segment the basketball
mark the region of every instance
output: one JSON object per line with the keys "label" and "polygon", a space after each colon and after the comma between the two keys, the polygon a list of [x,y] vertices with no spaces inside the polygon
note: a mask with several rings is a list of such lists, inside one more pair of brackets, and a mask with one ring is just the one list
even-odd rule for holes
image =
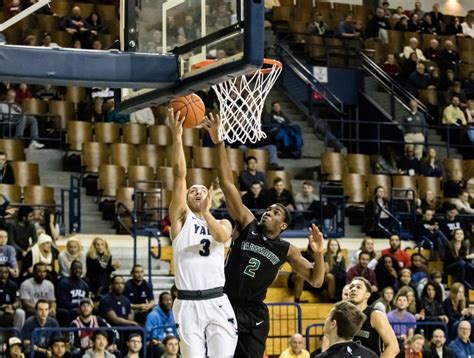
{"label": "basketball", "polygon": [[185,119],[183,123],[183,128],[191,128],[195,127],[201,123],[204,119],[205,113],[205,107],[204,103],[200,97],[195,94],[191,94],[189,95],[175,98],[170,101],[169,107],[174,109],[174,113],[180,112],[181,116],[185,115]]}

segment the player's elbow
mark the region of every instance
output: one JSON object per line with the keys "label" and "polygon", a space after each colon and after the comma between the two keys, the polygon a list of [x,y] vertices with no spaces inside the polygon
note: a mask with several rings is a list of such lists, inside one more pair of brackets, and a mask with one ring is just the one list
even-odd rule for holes
{"label": "player's elbow", "polygon": [[390,342],[390,343],[386,345],[384,352],[384,358],[386,353],[387,355],[385,356],[390,357],[396,357],[400,352],[400,348],[398,342]]}
{"label": "player's elbow", "polygon": [[322,279],[313,279],[308,282],[314,287],[317,288],[321,288],[324,282],[324,278]]}

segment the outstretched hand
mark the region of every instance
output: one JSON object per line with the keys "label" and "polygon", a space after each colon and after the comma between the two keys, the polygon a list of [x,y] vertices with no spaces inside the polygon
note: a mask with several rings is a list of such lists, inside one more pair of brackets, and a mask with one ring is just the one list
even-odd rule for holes
{"label": "outstretched hand", "polygon": [[212,205],[212,201],[214,193],[212,186],[208,189],[208,192],[205,198],[201,200],[200,205],[201,212],[204,213],[210,212],[210,210]]}
{"label": "outstretched hand", "polygon": [[323,252],[324,250],[324,240],[323,235],[319,229],[315,224],[312,224],[312,225],[309,230],[310,232],[308,236],[309,245],[312,251],[316,253],[317,252]]}
{"label": "outstretched hand", "polygon": [[183,123],[185,119],[185,116],[181,116],[180,110],[179,112],[174,113],[174,109],[169,107],[168,112],[167,121],[167,125],[170,127],[171,131],[174,136],[182,136],[183,130]]}
{"label": "outstretched hand", "polygon": [[203,126],[204,129],[209,133],[210,137],[214,144],[219,144],[222,140],[219,135],[220,118],[218,114],[214,115],[211,111],[205,118]]}

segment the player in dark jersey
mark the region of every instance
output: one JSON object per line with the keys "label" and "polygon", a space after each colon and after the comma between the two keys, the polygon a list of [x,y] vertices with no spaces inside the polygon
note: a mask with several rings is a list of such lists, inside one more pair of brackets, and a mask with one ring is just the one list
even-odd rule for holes
{"label": "player in dark jersey", "polygon": [[386,316],[386,314],[373,308],[367,304],[372,289],[369,281],[362,277],[354,277],[350,284],[349,293],[349,301],[357,306],[367,317],[360,330],[355,335],[353,340],[372,350],[379,356],[385,358],[394,358],[399,352],[399,345],[394,332]]}
{"label": "player in dark jersey", "polygon": [[228,255],[225,270],[226,281],[224,289],[234,309],[238,325],[238,342],[234,358],[262,358],[265,348],[265,344],[269,329],[269,319],[268,310],[264,302],[267,290],[276,277],[281,266],[288,261],[294,270],[312,285],[318,287],[322,285],[324,278],[324,261],[323,257],[324,247],[323,236],[317,227],[313,225],[308,236],[309,244],[313,252],[314,265],[304,258],[299,249],[280,238],[281,232],[287,229],[291,219],[291,215],[288,209],[280,204],[275,204],[268,207],[259,222],[251,212],[243,205],[240,193],[234,185],[232,172],[223,142],[219,138],[218,130],[220,122],[218,117],[210,114],[205,123],[205,127],[209,132],[211,139],[215,143],[218,155],[218,173],[220,184],[224,194],[228,211],[230,215],[236,223],[231,249]]}

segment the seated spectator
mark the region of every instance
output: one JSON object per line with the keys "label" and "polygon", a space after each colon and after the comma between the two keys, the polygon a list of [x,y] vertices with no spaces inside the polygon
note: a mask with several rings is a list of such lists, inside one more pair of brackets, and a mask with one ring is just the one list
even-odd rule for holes
{"label": "seated spectator", "polygon": [[423,211],[423,215],[422,220],[417,220],[414,225],[413,234],[414,239],[419,245],[422,240],[429,240],[433,245],[434,251],[432,254],[433,258],[434,252],[438,253],[440,259],[444,261],[446,249],[449,241],[445,234],[440,230],[438,223],[434,216],[435,211],[430,207],[426,207]]}
{"label": "seated spectator", "polygon": [[438,90],[440,89],[441,85],[441,78],[439,69],[436,67],[432,67],[430,71],[430,80],[429,78],[431,88]]}
{"label": "seated spectator", "polygon": [[440,221],[439,225],[440,229],[448,239],[451,239],[455,229],[462,229],[468,238],[470,238],[468,227],[462,218],[458,214],[456,207],[454,204],[449,203],[445,205],[445,216]]}
{"label": "seated spectator", "polygon": [[21,269],[20,277],[24,279],[32,276],[33,268],[36,263],[42,263],[46,266],[47,270],[47,279],[54,283],[56,282],[57,278],[57,274],[55,271],[55,266],[54,262],[57,256],[57,251],[52,245],[52,238],[44,233],[38,236],[38,242],[34,245],[31,248],[24,257],[23,262]]}
{"label": "seated spectator", "polygon": [[115,326],[135,326],[139,324],[134,319],[134,314],[130,302],[127,297],[123,295],[125,286],[125,281],[122,275],[117,275],[112,278],[110,292],[103,296],[100,302],[99,309],[100,314],[105,318],[110,325]]}
{"label": "seated spectator", "polygon": [[132,278],[125,283],[124,296],[128,298],[131,304],[131,307],[134,313],[135,318],[137,322],[144,324],[148,313],[155,307],[155,301],[152,287],[144,278],[144,269],[142,265],[136,263],[131,271]]}
{"label": "seated spectator", "polygon": [[474,253],[469,253],[465,242],[464,231],[461,229],[456,229],[453,233],[452,240],[448,245],[445,263],[445,270],[447,274],[457,275],[458,279],[457,281],[461,282],[470,289],[474,289],[474,264],[470,261],[474,259]]}
{"label": "seated spectator", "polygon": [[0,229],[0,266],[3,266],[7,268],[11,277],[16,278],[19,274],[17,261],[16,257],[16,253],[15,249],[11,246],[7,245],[8,239],[8,234],[6,230]]}
{"label": "seated spectator", "polygon": [[416,1],[415,3],[415,7],[412,11],[411,13],[414,14],[418,15],[418,21],[420,22],[423,17],[424,16],[426,12],[423,10],[422,9],[422,5],[420,1]]}
{"label": "seated spectator", "polygon": [[56,208],[47,208],[43,213],[43,224],[44,232],[52,238],[55,248],[57,240],[59,240],[60,236],[60,231],[58,214],[60,214],[54,209]]}
{"label": "seated spectator", "polygon": [[167,335],[167,331],[171,331],[177,338],[177,330],[173,312],[172,309],[173,302],[171,294],[168,292],[162,292],[159,297],[159,304],[147,315],[145,326],[146,336],[154,341],[154,344],[157,345],[163,341]]}
{"label": "seated spectator", "polygon": [[474,71],[470,71],[469,74],[468,78],[465,79],[462,84],[462,87],[465,93],[468,100],[474,100]]}
{"label": "seated spectator", "polygon": [[99,330],[92,332],[92,337],[93,347],[87,350],[82,357],[85,358],[94,358],[98,357],[111,358],[115,358],[116,356],[108,351],[107,348],[109,345],[108,336],[106,331]]}
{"label": "seated spectator", "polygon": [[266,190],[266,186],[265,175],[263,172],[257,170],[257,166],[258,162],[256,157],[252,156],[248,156],[245,160],[246,166],[246,170],[241,173],[239,177],[240,189],[242,191],[249,191],[251,184],[256,181],[261,184],[263,190]]}
{"label": "seated spectator", "polygon": [[192,41],[197,40],[200,36],[200,31],[198,26],[194,22],[193,16],[189,15],[188,14],[185,18],[184,22],[184,26],[179,28],[178,31],[178,35],[184,35],[187,40]]}
{"label": "seated spectator", "polygon": [[467,130],[467,134],[470,141],[474,144],[474,99],[472,99],[467,102],[466,114],[468,127]]}
{"label": "seated spectator", "polygon": [[428,177],[436,177],[443,178],[443,167],[441,161],[437,157],[437,153],[435,148],[429,148],[427,155],[425,159],[421,161],[421,175]]}
{"label": "seated spectator", "polygon": [[417,253],[413,253],[411,256],[411,264],[410,269],[412,273],[412,277],[411,284],[412,286],[416,286],[421,280],[427,278],[428,276],[428,271],[425,260],[421,254]]}
{"label": "seated spectator", "polygon": [[337,36],[343,38],[343,39],[350,38],[360,38],[361,36],[360,32],[357,31],[355,25],[354,27],[354,22],[353,18],[351,14],[347,14],[344,20],[340,22],[339,23],[337,27]]}
{"label": "seated spectator", "polygon": [[392,79],[397,79],[399,74],[400,74],[400,69],[397,63],[396,62],[395,55],[393,54],[389,54],[388,53],[386,62],[382,65],[382,68],[386,74],[387,73]]}
{"label": "seated spectator", "polygon": [[[111,327],[102,317],[93,315],[93,309],[92,300],[88,298],[84,298],[80,301],[79,310],[79,314],[71,323],[70,327],[81,328],[98,328]],[[91,338],[93,331],[91,330],[80,330],[74,332],[72,336],[71,345],[80,351],[81,355],[94,344]],[[111,343],[118,339],[118,335],[117,331],[109,331],[109,340]],[[107,348],[111,351],[113,349],[112,345]]]}
{"label": "seated spectator", "polygon": [[[414,99],[409,102],[410,111],[403,115],[402,120],[399,122],[402,126],[402,130],[404,134],[405,150],[406,152],[408,146],[414,146],[415,156],[419,161],[422,158],[426,134],[427,134],[427,125],[425,116],[422,112],[418,111],[418,102]],[[411,75],[408,80],[411,81]],[[419,65],[423,66],[422,64]]]}
{"label": "seated spectator", "polygon": [[456,16],[451,18],[451,22],[447,24],[446,25],[444,33],[445,36],[450,36],[454,35],[458,36],[462,36],[463,29],[462,28],[459,17]]}
{"label": "seated spectator", "polygon": [[411,358],[415,358],[422,357],[424,344],[425,342],[425,337],[421,334],[416,334],[410,339],[408,343],[405,347],[405,357]]}
{"label": "seated spectator", "polygon": [[397,163],[396,152],[393,145],[388,145],[383,148],[382,153],[377,156],[377,158],[374,169],[376,174],[385,174],[389,175],[397,173]]}
{"label": "seated spectator", "polygon": [[27,84],[23,83],[21,83],[18,87],[17,92],[16,90],[15,102],[21,104],[24,99],[29,99],[33,98],[33,96],[31,90],[29,89]]}
{"label": "seated spectator", "polygon": [[469,202],[469,192],[465,189],[461,189],[460,193],[458,198],[452,201],[456,206],[457,211],[461,214],[465,214],[472,215],[474,214],[474,208],[471,208],[471,206]]}
{"label": "seated spectator", "polygon": [[438,40],[434,39],[432,39],[429,46],[424,52],[425,58],[430,61],[437,62],[439,61],[440,53]]}
{"label": "seated spectator", "polygon": [[280,103],[277,100],[272,103],[272,109],[269,115],[265,118],[264,125],[271,126],[270,131],[270,137],[274,138],[278,151],[285,155],[287,157],[298,159],[300,158],[303,144],[301,129],[298,125],[291,123],[290,119],[283,113]]}
{"label": "seated spectator", "polygon": [[0,184],[15,184],[15,179],[13,170],[9,163],[6,161],[8,160],[7,155],[5,152],[0,152]]}
{"label": "seated spectator", "polygon": [[448,96],[450,100],[455,96],[459,97],[460,102],[460,106],[463,108],[466,106],[467,102],[467,97],[462,88],[461,87],[461,82],[457,81],[455,81],[452,86],[448,89]]}
{"label": "seated spectator", "polygon": [[267,194],[270,204],[274,204],[278,203],[283,205],[290,210],[295,210],[295,205],[294,198],[289,190],[285,188],[285,183],[283,179],[277,176],[273,181],[273,188],[269,189]]}
{"label": "seated spectator", "polygon": [[[414,287],[412,283],[412,273],[409,268],[404,268],[399,271],[398,279],[394,286],[395,291],[400,291],[401,288],[407,287],[414,291]],[[412,313],[416,313],[416,309],[415,308],[415,312]]]}
{"label": "seated spectator", "polygon": [[392,17],[392,14],[390,8],[390,3],[387,1],[383,1],[381,4],[382,7],[384,11],[384,17],[388,19]]}
{"label": "seated spectator", "polygon": [[39,149],[44,147],[44,144],[39,143],[39,139],[38,122],[36,117],[24,114],[20,105],[15,102],[16,92],[14,89],[9,89],[6,98],[6,102],[0,104],[0,114],[3,120],[10,122],[15,126],[15,130],[14,137],[21,138],[25,137],[25,131],[28,126],[31,140],[29,148],[33,149]]}
{"label": "seated spectator", "polygon": [[464,184],[462,178],[462,171],[456,168],[453,172],[443,184],[443,192],[445,199],[449,199],[449,202],[453,202],[454,200],[459,198],[463,189],[464,189]]}
{"label": "seated spectator", "polygon": [[21,339],[17,337],[10,337],[8,340],[8,344],[6,350],[6,357],[13,358],[25,358],[25,356],[23,352],[23,344]]}
{"label": "seated spectator", "polygon": [[316,201],[319,201],[319,197],[318,195],[314,193],[314,188],[312,183],[308,181],[304,181],[302,185],[302,192],[300,193],[296,193],[294,197],[295,204],[296,208],[296,210],[310,210],[310,206]]}
{"label": "seated spectator", "polygon": [[81,10],[79,6],[74,6],[72,9],[71,14],[62,18],[59,25],[60,29],[61,29],[67,32],[75,39],[79,39],[83,43],[87,43],[89,32],[88,24],[81,15]]}
{"label": "seated spectator", "polygon": [[61,95],[59,92],[57,87],[53,87],[52,85],[43,85],[38,87],[39,89],[35,92],[35,97],[44,101],[56,100],[61,99]]}
{"label": "seated spectator", "polygon": [[436,198],[433,192],[433,191],[428,189],[425,193],[425,197],[421,199],[421,206],[422,212],[427,208],[428,208],[432,209],[436,214],[441,207],[441,202],[437,196]]}
{"label": "seated spectator", "polygon": [[28,316],[34,315],[36,312],[36,305],[39,299],[46,300],[48,303],[48,314],[51,314],[53,317],[56,316],[56,300],[54,286],[50,281],[46,279],[47,273],[47,265],[40,262],[34,265],[33,270],[33,277],[26,280],[20,285],[20,296],[23,308]]}
{"label": "seated spectator", "polygon": [[401,244],[399,236],[393,233],[389,240],[390,248],[385,248],[387,249],[382,250],[382,256],[389,255],[393,257],[399,264],[401,268],[409,268],[411,265],[411,258],[409,254],[401,249]]}
{"label": "seated spectator", "polygon": [[91,45],[91,49],[96,50],[103,50],[103,47],[102,42],[98,39],[94,39],[93,41],[92,39]]}
{"label": "seated spectator", "polygon": [[394,292],[393,288],[389,286],[388,286],[381,290],[380,298],[374,302],[372,306],[376,310],[386,313],[391,311],[395,308],[393,304]]}
{"label": "seated spectator", "polygon": [[457,338],[450,343],[449,346],[454,352],[457,358],[468,358],[474,356],[474,343],[470,341],[471,329],[471,325],[469,321],[460,321],[458,328],[458,334]]}
{"label": "seated spectator", "polygon": [[369,253],[370,257],[370,262],[369,260],[368,268],[374,270],[378,263],[378,259],[377,254],[374,248],[374,239],[370,237],[365,237],[362,241],[360,247],[354,254],[351,259],[350,265],[352,266],[357,264],[359,259],[359,254],[363,251]]}
{"label": "seated spectator", "polygon": [[[389,203],[385,195],[385,189],[381,186],[377,186],[374,191],[374,198],[368,201],[365,208],[366,235],[371,236],[377,237],[381,235],[384,235],[386,230],[390,227],[390,218],[387,212],[390,212]],[[379,225],[383,225],[383,229],[380,228]]]}
{"label": "seated spectator", "polygon": [[112,263],[112,255],[108,245],[107,241],[97,236],[92,242],[86,257],[87,274],[86,275],[89,281],[89,285],[91,293],[96,300],[100,300],[102,295],[108,292],[108,290],[110,283],[110,276],[112,272],[119,267],[119,263],[117,262]]}
{"label": "seated spectator", "polygon": [[[420,310],[419,303],[417,298],[417,294],[413,287],[408,284],[400,286],[400,287],[397,291],[397,288],[393,289],[399,294],[407,295],[408,301],[408,306],[407,310],[416,317],[415,319],[419,320],[423,317],[418,313]],[[408,269],[403,269],[401,280],[406,282],[410,282],[411,278],[411,271]],[[408,281],[403,279],[409,277]]]}
{"label": "seated spectator", "polygon": [[420,29],[421,33],[426,34],[431,34],[436,35],[438,31],[438,27],[433,23],[431,16],[429,13],[425,13],[423,17],[422,22],[420,26]]}
{"label": "seated spectator", "polygon": [[327,339],[328,343],[328,347],[326,351],[318,355],[312,352],[311,357],[321,358],[330,357],[343,357],[348,352],[355,357],[359,357],[374,358],[379,356],[376,353],[362,345],[355,342],[354,336],[358,333],[366,320],[370,320],[357,306],[349,302],[339,302],[333,307],[325,321],[323,329],[324,335]]}
{"label": "seated spectator", "polygon": [[406,86],[407,90],[411,92],[412,94],[416,96],[420,90],[428,89],[430,85],[430,79],[429,75],[425,71],[425,65],[422,63],[418,63],[416,66],[416,70],[409,75],[407,79]]}
{"label": "seated spectator", "polygon": [[327,283],[328,294],[330,301],[337,301],[336,298],[341,296],[342,290],[346,282],[346,266],[345,259],[342,252],[340,244],[337,239],[329,239],[328,242],[326,251],[325,256],[325,260]]}
{"label": "seated spectator", "polygon": [[456,358],[454,351],[449,348],[449,347],[445,345],[446,341],[445,334],[443,330],[438,328],[433,331],[433,333],[430,345],[423,350],[423,358],[435,358],[439,357],[448,358]]}
{"label": "seated spectator", "polygon": [[244,205],[248,208],[252,210],[259,210],[266,209],[270,205],[269,201],[265,192],[262,188],[261,182],[257,181],[253,181],[251,185],[249,190],[242,196],[242,201]]}
{"label": "seated spectator", "polygon": [[324,35],[328,32],[329,28],[329,26],[324,22],[322,14],[318,11],[315,15],[315,20],[309,23],[307,29],[307,33],[312,34],[323,36]]}
{"label": "seated spectator", "polygon": [[441,292],[437,283],[433,282],[428,282],[425,286],[421,295],[421,306],[425,321],[441,321],[446,324],[449,322],[449,318],[445,314],[443,307],[443,301],[441,296]]}
{"label": "seated spectator", "polygon": [[21,303],[20,298],[18,295],[18,287],[16,283],[10,279],[9,267],[5,266],[0,266],[0,327],[14,327],[20,331],[21,331],[25,320],[25,313],[23,309],[21,309]]}
{"label": "seated spectator", "polygon": [[460,100],[458,96],[453,96],[451,100],[451,104],[445,108],[443,112],[442,123],[444,124],[453,125],[458,127],[461,125],[468,125],[464,113],[460,107]]}
{"label": "seated spectator", "polygon": [[36,328],[59,328],[58,322],[53,318],[49,317],[51,313],[50,304],[49,300],[41,298],[36,301],[34,308],[34,315],[26,319],[22,332],[23,342],[25,346],[25,351],[28,355],[31,349],[35,350],[34,356],[37,357],[45,358],[50,356],[48,350],[52,336],[51,332],[46,331],[42,331],[37,334],[35,342],[32,342],[33,332]]}
{"label": "seated spectator", "polygon": [[392,15],[392,18],[397,19],[397,20],[403,17],[405,17],[407,16],[403,13],[405,12],[402,6],[398,6],[395,11]]}
{"label": "seated spectator", "polygon": [[304,339],[302,335],[298,333],[294,333],[290,338],[289,341],[289,347],[280,354],[279,358],[292,358],[296,357],[301,358],[310,358],[310,354],[307,350],[303,348],[305,344],[304,343]]}
{"label": "seated spectator", "polygon": [[411,54],[414,53],[416,54],[418,60],[421,61],[426,61],[426,59],[423,54],[422,50],[418,48],[418,46],[419,42],[418,42],[417,38],[413,37],[409,39],[409,45],[404,47],[402,54],[400,54],[400,56],[407,60],[408,59],[409,59]]}
{"label": "seated spectator", "polygon": [[129,358],[140,358],[141,356],[140,352],[141,352],[143,346],[143,342],[142,337],[139,333],[133,333],[128,337],[127,342],[127,347],[128,351],[126,357]]}
{"label": "seated spectator", "polygon": [[394,27],[394,30],[402,32],[409,31],[408,28],[409,28],[408,23],[409,20],[407,16],[403,14],[402,14],[398,20]]}
{"label": "seated spectator", "polygon": [[450,87],[451,88],[455,81],[455,75],[453,70],[448,70],[444,72],[444,74],[441,79],[440,84],[439,90],[444,91],[448,91]]}
{"label": "seated spectator", "polygon": [[76,260],[82,263],[82,277],[86,276],[86,257],[82,250],[82,245],[77,237],[72,237],[67,240],[66,245],[66,250],[60,252],[58,256],[59,270],[60,270],[59,275],[62,277],[69,277],[72,262],[76,261]]}
{"label": "seated spectator", "polygon": [[407,81],[409,76],[416,71],[417,63],[418,65],[418,60],[417,56],[415,52],[413,52],[409,55],[409,59],[403,59],[402,62],[401,71],[399,77],[400,83],[404,85]]}
{"label": "seated spectator", "polygon": [[383,43],[388,43],[388,34],[387,32],[391,27],[385,15],[385,11],[383,7],[378,7],[375,12],[375,15],[369,21],[367,24],[366,33],[366,38],[368,39],[379,40]]}
{"label": "seated spectator", "polygon": [[474,38],[474,16],[473,16],[469,14],[464,18],[464,22],[460,24],[462,29],[462,34],[466,37]]}
{"label": "seated spectator", "polygon": [[413,12],[410,16],[408,23],[408,27],[407,31],[412,32],[419,32],[421,31],[420,24],[420,18],[418,14],[414,13]]}
{"label": "seated spectator", "polygon": [[444,26],[444,15],[439,10],[439,5],[440,4],[437,3],[433,4],[432,11],[429,13],[431,17],[431,19],[433,23],[437,28],[437,33],[440,34],[442,33],[442,30]]}
{"label": "seated spectator", "polygon": [[[408,305],[408,298],[406,294],[398,293],[395,299],[395,303],[396,309],[391,311],[387,313],[387,317],[390,323],[391,324],[399,342],[401,348],[403,348],[405,344],[409,342],[409,341],[413,336],[416,325],[416,319],[414,315],[407,311]],[[406,325],[397,325],[400,321],[405,323],[412,322],[414,326]]]}
{"label": "seated spectator", "polygon": [[171,336],[166,336],[163,340],[163,345],[165,349],[165,353],[160,357],[163,358],[178,358],[180,357],[178,353],[179,351],[179,340],[177,337]]}
{"label": "seated spectator", "polygon": [[438,286],[439,291],[440,289],[442,300],[444,301],[446,297],[444,286],[442,283],[443,276],[442,276],[441,272],[436,270],[432,270],[427,278],[421,280],[418,284],[416,288],[416,292],[418,297],[420,297],[423,291],[424,287],[427,283],[429,281],[436,283]]}
{"label": "seated spectator", "polygon": [[67,348],[67,344],[68,342],[64,336],[62,336],[58,335],[58,336],[53,337],[50,342],[50,353],[47,355],[53,358],[71,358],[72,356],[68,349]]}
{"label": "seated spectator", "polygon": [[442,70],[445,71],[449,69],[456,71],[458,67],[460,62],[460,58],[458,53],[455,51],[453,42],[449,40],[446,40],[444,44],[444,48],[441,52],[440,55],[440,59],[439,63]]}
{"label": "seated spectator", "polygon": [[105,31],[107,26],[106,25],[102,23],[100,16],[96,11],[92,11],[88,17],[85,21],[86,23],[86,27],[89,29],[90,33],[90,40],[97,38],[97,36]]}
{"label": "seated spectator", "polygon": [[398,277],[399,265],[392,256],[388,255],[384,255],[379,259],[374,271],[376,276],[377,283],[377,287],[381,290],[385,289],[387,287],[394,287],[397,281]]}
{"label": "seated spectator", "polygon": [[72,262],[70,269],[70,277],[64,277],[57,283],[57,292],[58,320],[65,322],[66,325],[70,323],[72,319],[78,315],[80,303],[82,299],[89,297],[89,284],[82,278],[82,270],[83,266],[80,261],[77,260]]}
{"label": "seated spectator", "polygon": [[[397,200],[396,204],[397,212],[403,214],[410,213],[408,214],[415,213],[421,213],[421,200],[415,197],[415,190],[405,190],[405,195],[398,197],[397,195]],[[412,223],[407,223],[403,225],[409,226]],[[403,223],[405,219],[401,219],[402,223]]]}
{"label": "seated spectator", "polygon": [[405,156],[400,159],[397,164],[398,166],[399,174],[412,176],[419,175],[421,171],[421,165],[420,160],[415,157],[414,154],[415,153],[414,146],[410,144],[411,145],[406,145],[405,150]]}
{"label": "seated spectator", "polygon": [[58,48],[60,47],[57,43],[53,42],[52,41],[51,35],[47,32],[45,32],[42,34],[41,41],[41,46],[43,47]]}
{"label": "seated spectator", "polygon": [[456,321],[463,320],[467,320],[471,319],[472,315],[469,307],[466,301],[465,290],[464,286],[461,282],[456,282],[451,285],[450,290],[449,297],[444,300],[443,305],[444,312],[448,316],[449,320],[450,326]]}
{"label": "seated spectator", "polygon": [[376,278],[374,271],[368,268],[368,264],[370,259],[370,255],[364,251],[359,254],[359,261],[357,265],[353,266],[347,271],[346,278],[346,283],[351,283],[354,277],[363,277],[369,281],[371,285],[372,292],[377,292],[378,290]]}

